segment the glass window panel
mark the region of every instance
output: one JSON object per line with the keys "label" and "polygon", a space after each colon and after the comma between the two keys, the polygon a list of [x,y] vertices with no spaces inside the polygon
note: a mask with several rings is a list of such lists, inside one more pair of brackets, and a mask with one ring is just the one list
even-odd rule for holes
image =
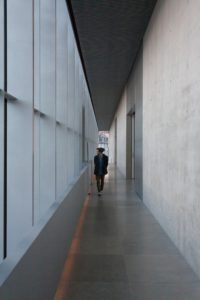
{"label": "glass window panel", "polygon": [[56,83],[55,60],[56,23],[55,16],[55,0],[51,0],[49,1],[40,1],[40,45],[39,43],[40,51],[40,72],[39,70],[40,86],[39,88],[40,92],[40,111],[46,115],[40,115],[40,138],[39,142],[40,152],[39,156],[40,158],[39,162],[40,182],[40,217],[45,215],[50,206],[55,202],[55,132],[56,128],[55,115],[55,102],[56,94],[55,81]]}
{"label": "glass window panel", "polygon": [[72,129],[73,129],[74,117],[74,109],[75,81],[75,59],[74,38],[72,30],[71,25],[67,28],[69,29],[68,32],[68,109],[68,126]]}
{"label": "glass window panel", "polygon": [[38,113],[35,113],[34,116],[34,187],[33,185],[34,191],[34,224],[35,224],[39,221],[40,217],[40,171],[40,143],[39,145],[40,137],[40,117]]}
{"label": "glass window panel", "polygon": [[57,199],[62,196],[67,187],[68,183],[67,178],[67,164],[66,160],[67,148],[67,132],[66,128],[67,122],[67,108],[68,86],[68,81],[67,83],[68,74],[68,18],[65,1],[56,1],[56,23],[57,21],[56,30],[56,120],[61,123],[57,123],[56,130],[56,193]]}
{"label": "glass window panel", "polygon": [[[4,179],[4,101],[2,96],[0,93],[0,262],[2,261],[3,257],[3,246],[4,248],[3,241],[3,224],[4,220],[3,215],[3,203],[4,201],[3,197],[4,191],[3,193]],[[4,13],[3,1],[0,1],[0,89],[3,90],[4,84],[4,18],[3,11]]]}
{"label": "glass window panel", "polygon": [[3,214],[4,206],[3,207],[4,200],[4,196],[3,198],[4,192],[4,102],[3,98],[0,93],[0,262],[2,261],[3,257],[3,246],[4,248],[3,241],[3,233],[4,213]]}
{"label": "glass window panel", "polygon": [[[8,0],[8,92],[20,99],[16,103],[8,103],[8,209],[8,252],[13,251],[17,244],[28,234],[32,227],[57,199],[63,194],[67,187],[79,173],[82,166],[82,151],[86,156],[89,151],[93,157],[96,145],[97,127],[83,71],[65,1],[50,0],[46,1],[34,0],[34,7],[31,1],[23,0],[19,1]],[[3,255],[3,174],[4,104],[3,99],[0,98],[0,263]],[[3,5],[4,1],[0,1],[0,88],[3,89],[3,66],[4,62],[3,47]],[[82,110],[85,106],[84,152],[82,148],[82,125]],[[33,58],[33,44],[34,46],[34,61]],[[34,165],[33,162],[33,151],[34,153]],[[45,114],[40,114],[39,110]],[[32,19],[34,15],[34,23]],[[34,181],[32,177],[34,173]]]}
{"label": "glass window panel", "polygon": [[15,248],[29,233],[32,228],[33,217],[32,212],[32,171],[33,142],[32,129],[33,121],[32,117],[33,93],[33,34],[32,5],[31,1],[21,1],[9,0],[7,4],[8,21],[7,40],[8,70],[7,84],[8,92],[19,99],[18,101],[8,101],[7,110],[8,108],[7,131],[7,204],[8,210],[7,218],[8,246],[8,256]]}

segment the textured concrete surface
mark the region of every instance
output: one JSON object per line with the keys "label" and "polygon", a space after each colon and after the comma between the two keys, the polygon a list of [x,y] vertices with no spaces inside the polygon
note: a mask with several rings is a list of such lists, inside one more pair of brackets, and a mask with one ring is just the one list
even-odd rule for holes
{"label": "textured concrete surface", "polygon": [[144,40],[143,49],[143,108],[143,155],[144,159],[143,180],[144,185],[143,190],[145,202],[196,272],[200,275],[200,204],[199,200],[200,192],[200,161],[199,157],[200,141],[199,129],[200,125],[200,103],[199,99],[200,93],[200,57],[199,53],[200,41],[198,37],[200,33],[199,19],[200,15],[200,2],[195,0],[187,1],[176,0],[172,1],[163,0],[158,2]]}

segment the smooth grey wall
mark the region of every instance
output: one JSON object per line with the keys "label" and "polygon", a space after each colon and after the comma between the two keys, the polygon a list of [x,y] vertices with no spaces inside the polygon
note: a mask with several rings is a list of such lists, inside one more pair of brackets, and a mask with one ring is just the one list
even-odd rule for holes
{"label": "smooth grey wall", "polygon": [[[122,98],[113,120],[113,122],[110,129],[109,144],[109,161],[114,163],[115,161],[115,152],[117,155],[116,164],[121,173],[125,176],[126,176],[126,144],[127,118],[127,97],[126,90],[125,90],[122,96]],[[115,146],[116,148],[117,146],[117,152],[116,150]],[[115,134],[117,134],[116,138]]]}
{"label": "smooth grey wall", "polygon": [[142,200],[143,196],[143,85],[142,64],[142,53],[138,58],[138,60],[135,69],[135,123],[135,187],[136,191]]}
{"label": "smooth grey wall", "polygon": [[135,133],[133,136],[133,138],[135,134],[135,147],[134,151],[135,161],[134,160],[135,168],[135,188],[137,192],[141,199],[143,198],[143,74],[142,67],[143,69],[142,54],[142,50],[137,58],[136,62],[127,84],[127,105],[128,109],[127,114],[131,109],[135,114]]}
{"label": "smooth grey wall", "polygon": [[126,160],[126,178],[128,179],[132,179],[132,157],[134,149],[132,141],[134,138],[133,139],[132,124],[132,120],[133,116],[130,114],[127,115],[126,126]]}
{"label": "smooth grey wall", "polygon": [[12,273],[5,282],[0,289],[0,300],[53,300],[56,289],[72,239],[80,213],[84,201],[88,190],[90,177],[89,165],[83,172],[71,191],[48,222],[32,245],[19,262]]}
{"label": "smooth grey wall", "polygon": [[158,2],[143,42],[143,146],[144,167],[143,182],[143,197],[146,204],[196,272],[200,275],[200,130],[200,38],[200,1],[193,0],[189,1],[175,0],[171,1],[163,0]]}
{"label": "smooth grey wall", "polygon": [[134,166],[135,164],[135,185],[136,191],[142,200],[143,194],[143,71],[142,50],[138,56],[132,72],[126,86],[114,118],[110,131],[109,143],[110,161],[114,163],[115,143],[115,119],[117,119],[117,166],[121,173],[128,178],[130,178],[130,169],[132,166],[131,156],[130,153],[132,145],[132,141],[130,137],[131,131],[131,120],[129,114],[135,112],[135,132],[133,136],[135,140],[134,145],[135,159]]}

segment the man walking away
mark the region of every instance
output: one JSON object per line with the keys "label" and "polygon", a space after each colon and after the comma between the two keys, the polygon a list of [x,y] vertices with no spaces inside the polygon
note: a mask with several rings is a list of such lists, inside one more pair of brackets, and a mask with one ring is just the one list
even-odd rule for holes
{"label": "man walking away", "polygon": [[104,154],[103,153],[105,149],[103,148],[97,148],[97,154],[94,158],[94,164],[95,166],[94,173],[96,176],[97,185],[98,195],[101,196],[101,192],[103,191],[104,183],[104,178],[107,173],[108,160],[108,156],[107,156]]}

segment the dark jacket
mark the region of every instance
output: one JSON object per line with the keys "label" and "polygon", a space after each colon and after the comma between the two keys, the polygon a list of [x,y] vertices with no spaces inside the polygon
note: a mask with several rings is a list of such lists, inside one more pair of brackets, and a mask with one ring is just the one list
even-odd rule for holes
{"label": "dark jacket", "polygon": [[[104,175],[108,173],[107,171],[108,161],[108,156],[107,156],[104,154],[103,153],[102,160],[103,164],[102,169],[103,167],[103,173]],[[99,157],[97,154],[94,158],[94,163],[95,167],[94,172],[95,175],[99,175]]]}

